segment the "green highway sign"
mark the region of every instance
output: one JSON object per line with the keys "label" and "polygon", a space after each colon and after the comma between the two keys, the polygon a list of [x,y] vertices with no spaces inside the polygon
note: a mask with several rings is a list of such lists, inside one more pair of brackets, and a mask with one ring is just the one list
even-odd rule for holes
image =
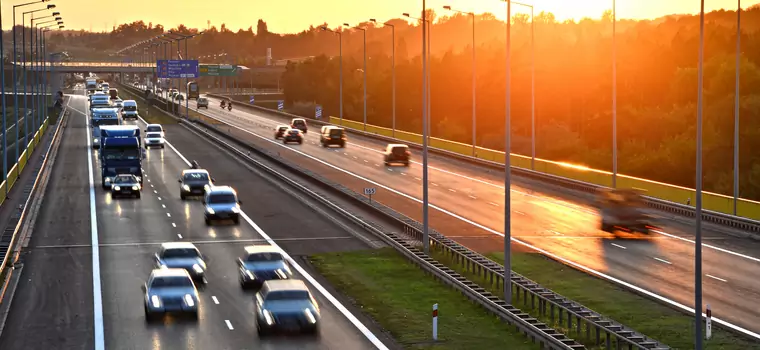
{"label": "green highway sign", "polygon": [[236,76],[237,65],[216,64],[207,64],[199,66],[199,76]]}

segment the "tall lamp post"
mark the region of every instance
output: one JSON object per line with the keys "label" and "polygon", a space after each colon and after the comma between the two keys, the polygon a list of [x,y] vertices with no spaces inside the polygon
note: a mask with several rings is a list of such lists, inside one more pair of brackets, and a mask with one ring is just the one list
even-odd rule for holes
{"label": "tall lamp post", "polygon": [[531,18],[531,169],[535,170],[536,147],[535,106],[535,33],[534,6],[529,4],[513,1],[511,1],[512,4],[519,5],[530,8]]}
{"label": "tall lamp post", "polygon": [[[25,18],[26,14],[30,14],[33,16],[34,13],[52,9],[56,7],[53,3],[43,8],[25,12],[22,13],[22,48],[23,46],[22,55],[23,60],[24,102],[24,130],[25,130],[23,139],[24,150],[27,147],[28,125],[26,118],[28,107],[27,84],[26,55],[26,31],[25,27],[26,23]],[[15,148],[16,150],[16,155],[15,159],[18,160],[19,156],[18,131],[19,133],[18,118],[18,113],[16,116],[16,137],[17,143]],[[32,18],[30,26],[30,41],[31,39],[34,19]],[[32,98],[36,101],[36,97],[32,94]]]}
{"label": "tall lamp post", "polygon": [[342,32],[329,29],[327,26],[321,26],[320,29],[324,31],[328,31],[338,35],[339,39],[339,111],[340,125],[342,125],[343,119],[343,70],[342,47]]}
{"label": "tall lamp post", "polygon": [[452,11],[470,16],[472,24],[472,155],[476,156],[476,109],[476,51],[475,28],[475,20],[476,20],[474,12],[467,12],[454,9],[450,6],[446,5],[444,9]]}
{"label": "tall lamp post", "polygon": [[612,0],[612,69],[613,72],[612,77],[612,143],[613,164],[612,169],[612,187],[616,189],[617,171],[617,113],[617,57],[616,34],[616,0]]}
{"label": "tall lamp post", "polygon": [[734,183],[733,196],[734,194],[733,214],[737,216],[737,209],[739,194],[739,140],[740,136],[739,132],[740,96],[740,88],[739,84],[740,80],[741,38],[741,0],[737,0],[737,31],[736,54],[736,62],[735,93],[734,140],[734,172]]}
{"label": "tall lamp post", "polygon": [[504,212],[504,274],[503,278],[504,298],[507,303],[511,303],[512,299],[511,280],[511,177],[511,85],[511,0],[505,0],[507,5],[506,8],[506,57],[505,68],[506,74],[505,81],[506,85],[505,98],[506,102],[505,115],[505,166],[504,203],[505,207]]}
{"label": "tall lamp post", "polygon": [[[0,83],[0,94],[2,94],[3,100],[3,106],[0,106],[2,109],[2,139],[3,155],[2,153],[3,161],[3,182],[5,183],[7,179],[7,170],[6,137],[6,119],[7,119],[5,99],[5,68],[0,69],[0,81],[3,83]],[[3,41],[5,40],[0,40],[0,65],[4,65],[4,46]],[[0,30],[2,27],[2,6],[0,3]],[[15,56],[10,60],[14,65],[15,70]],[[7,191],[8,186],[3,186],[6,188],[5,193],[7,197]]]}
{"label": "tall lamp post", "polygon": [[430,79],[432,68],[431,62],[432,55],[432,51],[430,47],[431,40],[430,38],[432,30],[432,22],[427,17],[425,5],[423,1],[422,18],[410,16],[409,13],[403,13],[403,16],[420,21],[422,24],[424,37],[422,41],[428,54],[422,57],[426,59],[425,66],[425,76],[423,80],[425,87],[423,91],[426,94],[425,99],[425,109],[427,117],[427,126],[423,126],[428,132],[428,139],[430,136],[431,112],[432,114],[431,105],[431,90]]}
{"label": "tall lamp post", "polygon": [[[176,38],[178,45],[178,57],[180,50],[179,44],[180,46],[180,41],[185,40],[185,55],[184,59],[189,59],[188,54],[188,39],[198,36],[203,34],[205,32],[201,32],[194,34],[190,35],[186,35],[173,32],[174,31],[169,31],[168,34],[174,35],[180,38]],[[186,106],[185,115],[186,119],[189,119],[189,88],[188,86],[189,82],[189,78],[186,78],[185,87],[186,92],[185,97]]]}
{"label": "tall lamp post", "polygon": [[[395,137],[396,123],[396,83],[395,60],[395,25],[386,22],[382,24],[391,28],[392,34],[392,82],[392,137]],[[370,19],[370,22],[377,23],[376,19]]]}
{"label": "tall lamp post", "polygon": [[698,63],[698,93],[697,128],[696,167],[696,185],[695,242],[695,300],[694,304],[695,318],[695,350],[703,350],[702,327],[702,233],[702,156],[703,97],[703,78],[704,56],[704,0],[700,0],[700,35]]}
{"label": "tall lamp post", "polygon": [[[353,27],[363,32],[363,56],[364,60],[363,69],[363,78],[364,84],[363,82],[364,87],[363,100],[364,107],[363,116],[364,130],[366,133],[367,125],[367,66],[366,43],[366,29],[358,26]],[[349,26],[348,22],[343,24],[348,27]]]}
{"label": "tall lamp post", "polygon": [[[57,26],[62,29],[63,21],[57,20],[59,21],[51,21],[56,23],[41,27],[40,37],[41,39],[41,44],[40,46],[42,54],[42,72],[39,83],[42,88],[42,94],[43,98],[39,100],[40,102],[40,117],[37,128],[43,123],[47,115],[47,91],[48,81],[47,77],[48,75],[46,71],[47,53],[45,33],[52,30],[49,28]],[[52,89],[51,94],[52,96]]]}
{"label": "tall lamp post", "polygon": [[[44,16],[46,17],[32,18],[34,29],[32,40],[33,45],[32,56],[32,69],[34,73],[32,77],[32,93],[34,113],[32,117],[32,133],[36,128],[36,120],[42,121],[44,113],[43,109],[46,104],[46,96],[42,94],[43,90],[41,83],[43,79],[42,76],[45,75],[44,66],[43,67],[45,56],[41,55],[42,51],[42,43],[40,39],[40,30],[45,27],[39,25],[55,22],[59,25],[63,23],[61,17],[57,17],[53,20],[44,21],[37,23],[33,23],[36,20],[54,16]],[[27,138],[29,134],[27,131],[24,141],[28,144]],[[29,155],[27,152],[27,160]]]}

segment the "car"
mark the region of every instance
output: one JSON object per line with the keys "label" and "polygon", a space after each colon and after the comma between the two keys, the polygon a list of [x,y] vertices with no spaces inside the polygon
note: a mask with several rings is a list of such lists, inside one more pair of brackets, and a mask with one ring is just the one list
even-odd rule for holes
{"label": "car", "polygon": [[139,181],[135,175],[129,174],[119,174],[114,177],[111,183],[111,194],[112,198],[121,196],[125,196],[134,197],[139,199],[141,196],[142,187]]}
{"label": "car", "polygon": [[286,125],[279,125],[275,127],[274,136],[275,139],[279,139],[284,138],[284,135],[286,131],[290,129],[290,126]]}
{"label": "car", "polygon": [[206,191],[210,189],[213,184],[214,179],[210,175],[206,169],[188,169],[183,171],[178,181],[180,184],[180,196],[183,201],[189,196],[200,196],[204,195]]}
{"label": "car", "polygon": [[235,225],[239,225],[240,211],[240,204],[243,204],[239,200],[236,192],[231,186],[213,186],[207,190],[202,203],[205,205],[204,217],[206,225],[211,225],[212,221],[217,220],[223,220],[228,219],[232,220]]}
{"label": "car", "polygon": [[320,137],[320,142],[323,147],[328,147],[331,145],[337,145],[341,148],[345,147],[346,140],[345,129],[335,126],[323,126],[321,130]]}
{"label": "car", "polygon": [[123,103],[125,102],[121,99],[117,97],[117,98],[113,100],[113,106],[117,108],[123,108]]}
{"label": "car", "polygon": [[205,274],[207,266],[204,257],[194,244],[189,242],[168,242],[162,243],[159,250],[154,256],[156,268],[178,268],[186,270],[193,279],[203,281],[205,278]]}
{"label": "car", "polygon": [[196,287],[187,271],[183,269],[169,268],[160,268],[152,271],[147,281],[142,287],[144,294],[144,309],[146,320],[151,321],[157,318],[162,318],[167,313],[176,313],[187,314],[194,319],[198,319],[198,306],[200,298]]}
{"label": "car", "polygon": [[656,227],[651,224],[654,220],[646,211],[647,207],[643,192],[637,189],[623,188],[615,189],[600,189],[598,190],[596,199],[601,219],[600,228],[603,231],[614,234],[619,231],[630,233],[637,233],[650,234],[651,230]]}
{"label": "car", "polygon": [[160,133],[162,137],[165,137],[165,133],[162,127],[162,125],[158,124],[147,124],[145,131],[146,134],[151,133]]}
{"label": "car", "polygon": [[303,135],[301,131],[302,130],[292,128],[287,130],[284,134],[283,139],[283,143],[286,144],[293,142],[297,142],[298,144],[302,144],[303,142]]}
{"label": "car", "polygon": [[209,101],[207,98],[203,97],[199,97],[196,101],[196,107],[197,109],[201,108],[205,108],[208,109]]}
{"label": "car", "polygon": [[319,334],[320,312],[318,304],[303,281],[294,279],[287,280],[271,280],[263,283],[260,291],[256,294],[255,301],[256,307],[257,329],[259,336],[265,336],[277,332],[291,332]]}
{"label": "car", "polygon": [[404,166],[408,167],[410,162],[411,154],[407,145],[403,144],[388,144],[384,153],[384,162],[386,166],[388,166],[394,163],[400,163]]}
{"label": "car", "polygon": [[292,272],[288,263],[278,248],[270,245],[253,245],[244,247],[244,255],[238,258],[239,274],[239,280],[242,287],[245,288],[254,286],[259,288],[265,281],[274,280],[283,280],[292,278]]}
{"label": "car", "polygon": [[122,104],[121,115],[122,113],[122,119],[126,120],[127,119],[132,119],[137,120],[139,117],[137,104],[135,100],[125,100]]}
{"label": "car", "polygon": [[296,129],[301,130],[305,135],[308,131],[308,127],[305,119],[301,118],[293,118],[291,121],[290,127]]}
{"label": "car", "polygon": [[148,132],[145,137],[144,144],[145,149],[147,149],[151,147],[159,147],[163,149],[165,145],[165,140],[160,132]]}

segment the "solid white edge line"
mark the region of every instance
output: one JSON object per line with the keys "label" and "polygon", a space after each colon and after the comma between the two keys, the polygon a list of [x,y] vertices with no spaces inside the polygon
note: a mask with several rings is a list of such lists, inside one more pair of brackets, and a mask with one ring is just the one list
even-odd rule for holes
{"label": "solid white edge line", "polygon": [[[679,308],[690,313],[695,313],[694,309],[645,289],[598,271],[592,269],[527,243],[516,238],[512,237],[512,241],[516,242],[541,253],[556,260],[561,261],[578,269],[600,277],[647,295],[652,298]],[[416,198],[349,171],[293,148],[287,147],[282,147],[318,162],[331,168],[355,177],[362,180],[419,203],[423,202]],[[429,204],[429,206],[448,215],[499,236],[504,237],[504,234],[432,204]],[[760,334],[751,331],[730,323],[718,318],[714,317],[712,319],[717,323],[754,338],[760,339]],[[274,144],[280,146],[279,144],[257,134],[231,124],[230,126]],[[208,116],[214,119],[219,119],[214,117]]]}
{"label": "solid white edge line", "polygon": [[[104,326],[102,297],[102,289],[100,273],[99,248],[99,241],[97,223],[95,190],[94,183],[94,171],[92,157],[93,157],[91,139],[89,132],[89,119],[86,113],[84,115],[87,127],[86,137],[87,141],[87,157],[89,172],[88,176],[89,184],[90,216],[91,223],[92,267],[93,292],[94,334],[94,346],[95,350],[104,350]],[[73,103],[70,99],[69,103]]]}
{"label": "solid white edge line", "polygon": [[[545,201],[571,209],[589,214],[598,214],[595,212],[584,208],[580,206],[572,205],[565,201],[557,200],[550,200],[550,197],[543,197],[517,190],[511,188],[511,192],[519,193],[527,196]],[[428,168],[448,174],[498,188],[502,190],[506,188],[494,183],[460,174],[436,167],[428,166]],[[703,247],[705,247],[725,253],[750,260],[760,263],[760,258],[757,258],[708,244],[703,243]],[[671,234],[658,230],[652,231],[671,238],[691,243],[695,245],[695,241],[690,239]],[[234,125],[227,124],[243,131],[269,141],[269,140],[253,132]],[[382,153],[381,151],[360,145],[356,144],[351,145],[377,153]],[[219,120],[219,118],[208,114],[204,110],[203,114],[201,111],[197,112],[213,119]],[[271,120],[265,117],[260,116],[248,113],[255,117]],[[422,165],[418,162],[412,161],[412,163]],[[285,147],[285,148],[293,150],[291,148]],[[247,113],[242,111],[240,113]],[[420,179],[416,177],[414,179]]]}
{"label": "solid white edge line", "polygon": [[[241,210],[240,214],[247,223],[253,227],[255,231],[271,245],[281,251],[286,258],[298,272],[332,304],[345,317],[377,348],[381,350],[389,350],[376,335],[371,331],[357,318],[338,300],[317,281],[286,252],[249,217],[245,212]],[[165,142],[189,167],[192,164],[169,142]],[[144,123],[146,122],[140,118]]]}

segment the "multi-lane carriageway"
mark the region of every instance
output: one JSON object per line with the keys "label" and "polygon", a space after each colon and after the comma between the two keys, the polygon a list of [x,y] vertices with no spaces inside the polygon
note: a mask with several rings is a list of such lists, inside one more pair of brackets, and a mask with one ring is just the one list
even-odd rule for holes
{"label": "multi-lane carriageway", "polygon": [[[585,195],[549,188],[545,185],[517,178],[512,187],[512,234],[517,241],[527,244],[585,269],[650,292],[668,300],[693,307],[693,274],[694,256],[693,227],[690,221],[659,213],[661,230],[649,237],[632,236],[627,239],[617,239],[598,230],[598,216]],[[220,99],[209,97],[209,108],[197,112],[228,124],[218,128],[259,147],[273,151],[360,193],[364,187],[375,187],[378,193],[372,197],[417,220],[421,220],[421,165],[417,161],[407,169],[384,167],[381,154],[385,144],[374,139],[351,134],[346,149],[320,147],[319,141],[319,126],[312,125],[303,145],[285,145],[273,139],[275,125],[288,123],[288,119],[273,114],[240,107],[227,111],[219,108]],[[431,226],[440,232],[476,250],[488,251],[501,246],[504,217],[503,173],[473,164],[438,156],[430,156],[430,180]],[[760,304],[760,279],[756,278],[760,262],[760,242],[735,236],[736,232],[710,225],[704,230],[705,242],[703,256],[704,301],[711,305],[713,316],[755,333],[760,333],[760,314],[755,307]],[[413,157],[420,161],[420,153],[413,150]]]}
{"label": "multi-lane carriageway", "polygon": [[[80,89],[69,101],[70,114],[60,148],[29,245],[24,254],[24,267],[0,341],[0,349],[236,349],[384,349],[397,347],[368,322],[301,261],[297,256],[344,249],[360,249],[368,247],[336,223],[314,212],[300,200],[283,193],[255,174],[244,170],[229,156],[223,156],[212,144],[200,143],[195,135],[178,125],[166,125],[168,148],[147,151],[145,188],[141,200],[113,199],[101,189],[96,151],[91,151],[86,98]],[[245,244],[278,244],[293,256],[298,274],[308,282],[323,311],[321,337],[257,339],[252,296],[238,286],[235,260]],[[152,255],[164,241],[193,241],[209,259],[208,284],[201,289],[200,316],[198,322],[167,318],[164,324],[145,324],[141,286],[152,268]],[[245,214],[239,226],[204,226],[202,205],[195,200],[180,201],[177,177],[195,159],[212,172],[218,183],[232,185],[239,190]]]}

